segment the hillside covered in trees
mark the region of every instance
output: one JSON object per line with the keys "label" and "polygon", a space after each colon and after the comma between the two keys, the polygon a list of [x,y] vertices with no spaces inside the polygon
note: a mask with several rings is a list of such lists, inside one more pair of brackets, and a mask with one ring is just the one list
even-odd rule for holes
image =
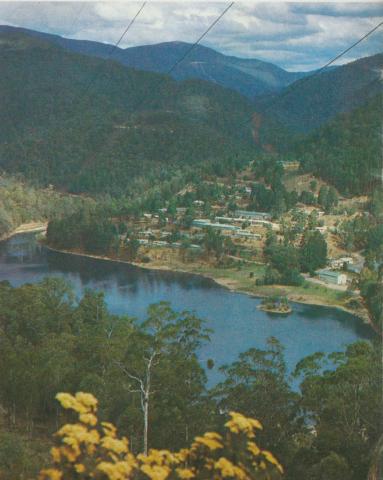
{"label": "hillside covered in trees", "polygon": [[177,82],[163,75],[129,69],[111,61],[97,59],[67,52],[42,40],[19,33],[2,33],[0,49],[2,72],[0,83],[0,95],[4,100],[0,113],[1,124],[0,167],[8,171],[21,173],[44,184],[52,184],[74,191],[106,192],[116,194],[126,191],[132,180],[141,176],[158,181],[165,178],[175,169],[201,166],[213,168],[215,164],[232,166],[250,160],[254,149],[250,131],[244,123],[251,113],[251,105],[237,93],[200,80]]}
{"label": "hillside covered in trees", "polygon": [[283,347],[277,339],[269,338],[263,349],[253,348],[241,354],[235,362],[220,368],[224,379],[213,388],[207,389],[205,371],[197,356],[199,345],[209,340],[209,333],[203,321],[190,312],[176,312],[165,302],[149,307],[145,321],[140,322],[129,316],[117,316],[108,312],[102,292],[86,291],[81,299],[75,299],[73,288],[61,279],[51,278],[37,284],[15,288],[5,281],[0,286],[0,341],[3,349],[0,358],[0,403],[2,407],[2,422],[0,426],[0,475],[2,479],[31,478],[47,462],[51,434],[71,417],[62,415],[54,398],[57,392],[90,391],[100,400],[99,419],[115,423],[121,435],[129,436],[131,451],[135,454],[143,451],[143,447],[177,450],[189,446],[195,436],[211,430],[224,435],[223,425],[227,420],[226,412],[236,411],[259,420],[265,428],[258,431],[256,440],[262,447],[273,452],[284,467],[286,480],[363,480],[375,461],[373,453],[381,434],[381,355],[379,342],[359,342],[348,346],[346,351],[328,355],[319,352],[301,360],[293,373],[298,389],[293,388],[284,358]]}
{"label": "hillside covered in trees", "polygon": [[284,125],[288,125],[292,130],[304,133],[311,132],[325,124],[338,114],[348,112],[363,105],[376,95],[383,92],[380,74],[383,64],[383,53],[372,56],[361,58],[334,69],[324,70],[319,74],[306,77],[298,80],[289,86],[277,96],[267,96],[256,101],[256,111],[270,117]]}
{"label": "hillside covered in trees", "polygon": [[371,192],[375,186],[381,182],[381,143],[382,95],[377,95],[365,105],[350,112],[339,115],[296,145],[294,153],[300,160],[302,171],[311,172],[315,175],[334,185],[338,190],[344,194],[358,195]]}

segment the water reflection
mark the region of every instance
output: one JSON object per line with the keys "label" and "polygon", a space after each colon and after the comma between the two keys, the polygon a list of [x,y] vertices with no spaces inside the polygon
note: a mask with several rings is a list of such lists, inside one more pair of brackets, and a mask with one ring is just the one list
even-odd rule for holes
{"label": "water reflection", "polygon": [[302,357],[318,351],[331,352],[344,349],[346,345],[361,338],[371,338],[372,333],[360,320],[345,312],[325,307],[295,304],[293,314],[287,317],[272,316],[255,308],[261,300],[242,294],[231,292],[219,286],[210,280],[199,276],[161,271],[150,271],[125,264],[63,254],[50,251],[38,244],[33,234],[20,235],[0,244],[0,280],[8,280],[15,286],[25,283],[38,282],[48,275],[60,276],[71,282],[79,299],[85,288],[103,290],[109,308],[113,313],[134,316],[140,319],[144,317],[148,305],[163,300],[169,301],[176,310],[193,310],[197,315],[206,320],[208,327],[214,330],[209,344],[200,349],[199,356],[204,365],[209,357],[214,360],[216,366],[214,370],[208,372],[210,383],[219,379],[218,366],[236,360],[239,353],[253,347],[264,348],[267,338],[272,335],[279,339],[284,345],[287,364],[291,370]]}

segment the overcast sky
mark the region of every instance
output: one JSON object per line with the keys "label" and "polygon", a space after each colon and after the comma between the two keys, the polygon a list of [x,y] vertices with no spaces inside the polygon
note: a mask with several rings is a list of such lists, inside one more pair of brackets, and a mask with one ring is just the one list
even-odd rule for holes
{"label": "overcast sky", "polygon": [[[274,63],[289,70],[308,70],[320,67],[383,20],[383,3],[355,2],[339,3],[303,2],[299,3],[281,2],[248,2],[236,2],[223,18],[209,33],[202,43],[223,53],[243,57],[257,58]],[[0,23],[24,27],[77,39],[85,39],[111,43],[115,43],[143,2],[126,1],[122,2],[82,2],[76,1],[68,2],[0,1]],[[194,42],[224,9],[230,2],[173,1],[169,2],[149,1],[120,46],[124,47],[178,40]],[[383,26],[379,30],[337,63],[343,63],[382,51],[383,39]]]}

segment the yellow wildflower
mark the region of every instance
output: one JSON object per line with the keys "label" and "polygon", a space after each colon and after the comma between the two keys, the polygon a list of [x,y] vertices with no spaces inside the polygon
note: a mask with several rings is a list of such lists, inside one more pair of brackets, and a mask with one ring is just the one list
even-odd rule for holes
{"label": "yellow wildflower", "polygon": [[111,423],[107,422],[101,422],[101,424],[103,428],[104,434],[107,436],[115,438],[116,436],[117,430],[115,426]]}
{"label": "yellow wildflower", "polygon": [[81,403],[77,401],[75,397],[70,394],[66,393],[58,393],[55,398],[59,401],[63,408],[67,409],[71,409],[79,413],[87,413],[88,409]]}
{"label": "yellow wildflower", "polygon": [[61,452],[63,456],[64,457],[70,462],[74,463],[77,459],[80,453],[78,451],[74,451],[71,447],[65,447],[65,446],[61,448]]}
{"label": "yellow wildflower", "polygon": [[261,451],[257,445],[253,442],[248,442],[247,444],[247,448],[254,456],[258,456],[259,455]]}
{"label": "yellow wildflower", "polygon": [[103,437],[101,440],[101,444],[104,448],[113,452],[117,454],[125,453],[128,451],[128,447],[127,442],[123,439],[121,440],[110,437]]}
{"label": "yellow wildflower", "polygon": [[189,456],[190,452],[190,450],[185,448],[183,449],[182,449],[178,452],[174,454],[174,455],[178,461],[179,462],[185,462]]}
{"label": "yellow wildflower", "polygon": [[195,475],[191,469],[178,468],[177,467],[176,472],[178,476],[181,480],[187,480],[195,478]]}
{"label": "yellow wildflower", "polygon": [[59,463],[61,459],[61,455],[60,450],[58,447],[52,447],[50,451],[51,457],[52,455],[53,462],[58,463]]}
{"label": "yellow wildflower", "polygon": [[282,467],[273,455],[272,453],[266,450],[264,450],[263,449],[262,454],[271,464],[275,465],[280,472],[283,473],[283,469]]}
{"label": "yellow wildflower", "polygon": [[260,422],[257,420],[245,417],[241,414],[234,412],[229,412],[232,419],[228,421],[225,425],[233,433],[239,434],[240,433],[245,433],[249,438],[253,438],[255,436],[254,432],[254,428],[261,429],[263,428]]}
{"label": "yellow wildflower", "polygon": [[96,410],[98,402],[96,398],[91,394],[90,393],[78,392],[75,396],[76,400],[86,407],[90,409]]}
{"label": "yellow wildflower", "polygon": [[227,459],[223,457],[221,457],[214,465],[215,469],[220,471],[223,478],[227,478],[233,477],[239,480],[246,480],[247,476],[245,472],[242,469],[235,465]]}
{"label": "yellow wildflower", "polygon": [[102,472],[107,476],[109,480],[126,480],[132,471],[132,466],[128,462],[123,461],[115,463],[105,462],[101,462],[97,467],[98,470]]}
{"label": "yellow wildflower", "polygon": [[62,478],[62,472],[56,469],[46,469],[41,471],[39,476],[39,480],[61,480]]}
{"label": "yellow wildflower", "polygon": [[95,426],[97,423],[97,418],[94,414],[88,413],[82,413],[84,414],[80,414],[79,418],[82,423],[88,424],[92,426]]}
{"label": "yellow wildflower", "polygon": [[75,464],[75,466],[74,466],[77,473],[84,473],[85,471],[85,466],[83,464],[77,463],[79,464]]}
{"label": "yellow wildflower", "polygon": [[166,479],[171,471],[169,467],[165,466],[161,466],[155,465],[151,466],[146,464],[141,466],[141,471],[145,473],[151,480],[166,480]]}
{"label": "yellow wildflower", "polygon": [[217,440],[216,438],[212,438],[212,436],[206,433],[203,437],[199,436],[198,435],[195,439],[195,443],[193,443],[192,447],[193,449],[198,448],[199,444],[201,444],[205,446],[209,449],[213,451],[217,449],[223,448],[223,447],[222,443]]}

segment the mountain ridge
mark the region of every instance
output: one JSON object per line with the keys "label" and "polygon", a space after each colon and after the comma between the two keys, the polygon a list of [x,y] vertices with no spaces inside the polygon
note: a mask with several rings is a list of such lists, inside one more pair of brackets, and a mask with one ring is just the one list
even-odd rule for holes
{"label": "mountain ridge", "polygon": [[[249,59],[226,55],[204,45],[197,45],[177,67],[172,73],[173,78],[180,80],[195,78],[210,81],[234,90],[251,99],[257,96],[279,91],[293,82],[310,74],[312,72],[289,72],[271,63],[256,59]],[[131,47],[124,49],[100,42],[85,40],[70,39],[56,35],[18,27],[0,25],[0,32],[11,32],[18,31],[35,37],[39,37],[73,52],[101,58],[109,58],[113,49],[112,59],[126,66],[142,70],[163,73],[167,73],[170,69],[190,48],[192,44],[180,41],[169,42]]]}
{"label": "mountain ridge", "polygon": [[370,98],[382,92],[381,72],[383,68],[383,53],[367,56],[338,67],[334,70],[324,71],[319,75],[315,75],[299,80],[286,88],[280,95],[271,95],[259,99],[255,103],[255,109],[260,114],[271,117],[276,121],[284,125],[288,125],[293,130],[303,133],[307,133],[320,127],[340,113],[346,113],[368,102]]}
{"label": "mountain ridge", "polygon": [[33,38],[20,32],[4,33],[0,34],[0,61],[3,69],[0,78],[0,97],[4,99],[0,113],[0,166],[6,171],[22,173],[45,184],[51,183],[73,191],[112,192],[123,192],[135,177],[167,177],[170,170],[207,167],[220,163],[225,165],[248,158],[253,149],[251,133],[242,123],[252,111],[251,104],[239,94],[228,89],[200,80],[175,81],[166,75],[127,68],[112,60],[105,60],[69,52],[39,38]]}

